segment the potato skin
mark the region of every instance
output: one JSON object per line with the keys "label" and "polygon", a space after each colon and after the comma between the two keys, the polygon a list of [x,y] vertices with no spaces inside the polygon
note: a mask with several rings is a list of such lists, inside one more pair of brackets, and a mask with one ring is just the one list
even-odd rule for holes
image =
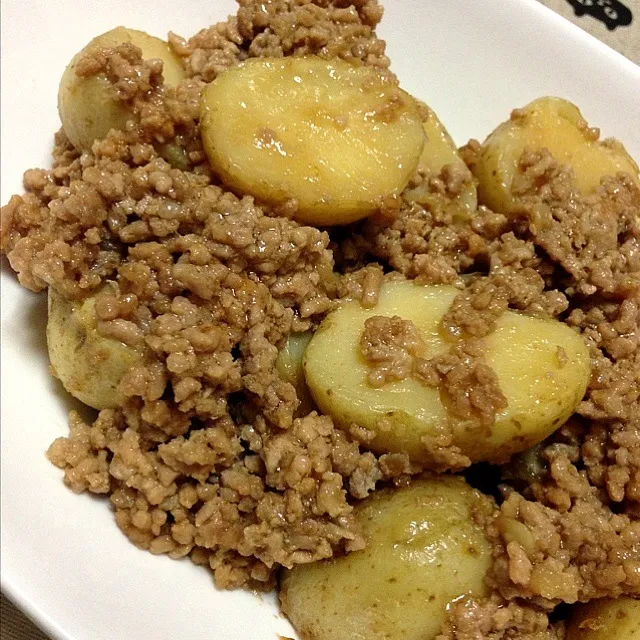
{"label": "potato skin", "polygon": [[399,90],[394,80],[366,66],[356,67],[338,59],[328,61],[314,56],[277,59],[252,59],[229,69],[215,79],[202,93],[201,128],[205,149],[213,167],[227,185],[242,194],[249,194],[272,206],[283,206],[297,220],[318,226],[346,224],[365,217],[377,210],[385,199],[400,194],[415,170],[425,140],[417,105],[411,97]]}
{"label": "potato skin", "polygon": [[163,72],[165,84],[173,86],[179,83],[185,76],[180,60],[171,50],[168,44],[162,40],[141,31],[129,29],[120,26],[95,38],[73,58],[63,74],[60,82],[58,94],[58,110],[64,130],[74,147],[81,150],[90,150],[94,140],[104,138],[111,129],[122,130],[132,115],[127,105],[115,99],[111,85],[103,74],[82,78],[76,75],[75,71],[77,63],[84,55],[94,49],[116,46],[125,43],[130,43],[140,48],[144,59],[160,58],[164,63]]}
{"label": "potato skin", "polygon": [[302,363],[304,352],[314,334],[310,331],[302,333],[294,333],[289,336],[285,345],[279,352],[276,361],[276,370],[281,378],[295,387],[300,404],[295,413],[298,418],[306,415],[315,409],[314,403],[305,381],[303,367]]}
{"label": "potato skin", "polygon": [[96,409],[116,408],[122,404],[122,399],[118,390],[118,386],[123,375],[133,368],[142,364],[144,360],[144,353],[116,340],[98,335],[94,313],[95,297],[91,297],[83,302],[70,302],[54,289],[50,287],[48,302],[47,342],[50,361],[54,372],[69,393],[87,405]]}
{"label": "potato skin", "polygon": [[595,600],[583,605],[576,605],[573,609],[567,632],[566,640],[640,640],[640,600],[627,597],[620,597],[615,599],[607,599]]}
{"label": "potato skin", "polygon": [[491,549],[482,529],[473,519],[474,514],[492,509],[488,499],[472,489],[460,478],[443,476],[435,479],[420,477],[404,488],[379,490],[355,507],[354,513],[363,530],[368,546],[344,557],[294,567],[283,576],[280,594],[282,607],[303,640],[431,640],[439,633],[446,616],[446,607],[453,600],[466,594],[481,598],[487,594],[484,576],[491,563]]}
{"label": "potato skin", "polygon": [[[338,424],[346,428],[354,422],[377,433],[369,446],[376,453],[405,452],[415,461],[430,465],[431,458],[422,438],[435,436],[440,426],[457,424],[441,400],[439,390],[427,387],[412,377],[375,388],[366,381],[368,366],[359,352],[359,340],[366,318],[377,315],[397,316],[414,322],[425,345],[424,357],[431,357],[449,348],[440,332],[440,322],[459,290],[449,286],[424,286],[406,281],[384,283],[378,305],[372,309],[365,309],[356,301],[346,301],[323,321],[306,350],[303,363],[307,384],[318,407]],[[484,460],[501,463],[517,452],[527,449],[547,437],[571,415],[584,395],[590,376],[590,363],[587,348],[582,338],[563,323],[507,312],[499,319],[497,329],[484,339],[488,345],[486,360],[496,373],[501,388],[508,401],[508,407],[497,415],[495,423],[488,432],[482,434],[462,428],[454,429],[454,443],[474,462]],[[559,356],[559,346],[566,352],[566,363]],[[381,428],[381,419],[391,428]]]}
{"label": "potato skin", "polygon": [[604,176],[626,171],[640,185],[639,168],[620,143],[614,140],[599,141],[597,131],[590,128],[577,107],[567,100],[551,97],[544,97],[534,101],[523,108],[513,112],[510,119],[500,125],[487,137],[472,169],[478,181],[478,195],[480,203],[496,211],[510,213],[517,209],[517,201],[511,193],[511,187],[519,159],[526,147],[536,151],[546,147],[559,162],[571,165],[574,173],[574,185],[585,195],[593,193]]}

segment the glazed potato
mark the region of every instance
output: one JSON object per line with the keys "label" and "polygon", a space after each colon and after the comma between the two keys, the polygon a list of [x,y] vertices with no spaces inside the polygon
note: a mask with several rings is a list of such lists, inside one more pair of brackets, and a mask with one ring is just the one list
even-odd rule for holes
{"label": "glazed potato", "polygon": [[491,508],[486,499],[459,478],[443,477],[436,479],[417,479],[407,488],[378,490],[355,508],[355,515],[362,527],[367,543],[366,548],[336,559],[297,566],[285,573],[280,592],[282,608],[303,640],[431,640],[439,633],[445,619],[447,605],[464,594],[482,598],[488,592],[483,578],[491,562],[491,549],[481,527],[474,522],[473,513]]}
{"label": "glazed potato", "polygon": [[504,462],[514,453],[525,450],[542,440],[567,420],[583,397],[590,377],[589,356],[583,339],[565,324],[508,312],[499,319],[497,329],[485,338],[487,346],[486,361],[496,373],[500,387],[508,402],[507,408],[499,412],[492,427],[483,433],[469,429],[449,413],[438,389],[427,387],[411,376],[375,389],[366,379],[370,368],[360,353],[359,342],[366,319],[373,316],[398,316],[414,323],[422,340],[422,357],[428,358],[446,351],[450,345],[443,339],[440,327],[441,319],[460,290],[446,286],[421,286],[408,281],[386,282],[381,289],[378,305],[372,309],[364,309],[358,301],[347,300],[324,320],[305,351],[303,366],[307,383],[317,406],[342,426],[356,423],[377,433],[369,446],[376,452],[406,452],[416,461],[429,464],[430,458],[422,438],[434,437],[443,425],[453,426],[455,442],[472,461]]}
{"label": "glazed potato", "polygon": [[71,143],[80,150],[90,150],[94,140],[104,138],[111,129],[123,129],[126,123],[131,117],[131,113],[127,105],[115,98],[112,87],[103,73],[85,78],[77,76],[75,70],[78,61],[91,50],[108,47],[114,47],[124,43],[130,43],[140,48],[144,59],[161,59],[164,65],[163,74],[165,83],[172,86],[178,84],[185,75],[180,60],[172,51],[167,42],[143,32],[122,27],[118,27],[95,38],[73,58],[63,74],[58,90],[58,110],[63,127]]}
{"label": "glazed potato", "polygon": [[54,373],[69,393],[87,405],[97,409],[116,408],[122,404],[118,388],[121,379],[126,372],[143,363],[143,354],[135,349],[117,340],[106,338],[98,334],[94,312],[95,298],[91,297],[81,303],[68,301],[53,288],[49,288],[47,335],[49,357]]}
{"label": "glazed potato", "polygon": [[278,373],[281,378],[295,387],[300,404],[296,412],[297,417],[306,415],[314,409],[314,404],[304,378],[304,373],[302,364],[304,352],[314,334],[310,331],[302,333],[295,333],[290,335],[285,346],[279,351],[276,363],[276,368]]}
{"label": "glazed potato", "polygon": [[516,205],[511,189],[518,161],[525,148],[536,150],[547,148],[558,161],[573,166],[575,186],[585,195],[593,193],[604,176],[626,171],[640,183],[639,168],[619,142],[612,140],[598,141],[598,130],[591,129],[575,105],[561,98],[545,97],[534,101],[522,109],[514,111],[508,121],[503,123],[487,137],[472,171],[479,181],[478,194],[480,202],[498,212],[511,213]]}
{"label": "glazed potato", "polygon": [[566,640],[640,640],[640,600],[624,597],[613,599],[594,600],[585,605],[576,605],[573,611],[568,628]]}
{"label": "glazed potato", "polygon": [[[456,201],[469,213],[473,213],[477,208],[477,192],[475,179],[470,170],[463,161],[453,140],[448,132],[433,110],[426,105],[422,105],[424,116],[423,127],[426,137],[425,144],[418,165],[422,165],[433,175],[439,175],[445,166],[450,165],[463,176],[466,182],[465,186],[461,193],[456,197]],[[425,197],[422,189],[419,187],[405,191],[405,195],[408,199],[419,201]]]}
{"label": "glazed potato", "polygon": [[414,100],[398,88],[394,80],[366,66],[357,67],[337,59],[329,61],[311,56],[276,59],[253,59],[226,71],[205,89],[202,96],[201,129],[205,149],[213,167],[230,187],[275,206],[288,204],[297,220],[320,226],[345,224],[367,216],[375,211],[385,198],[400,194],[417,166],[424,142],[424,135],[418,108]]}

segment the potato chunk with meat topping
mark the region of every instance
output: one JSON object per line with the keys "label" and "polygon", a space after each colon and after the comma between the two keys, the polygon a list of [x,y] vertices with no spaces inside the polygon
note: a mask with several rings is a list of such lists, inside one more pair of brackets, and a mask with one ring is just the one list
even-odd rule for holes
{"label": "potato chunk with meat topping", "polygon": [[211,164],[229,186],[244,194],[248,193],[269,204],[282,207],[283,212],[301,221],[319,226],[349,223],[372,214],[386,199],[400,194],[416,169],[424,141],[421,119],[415,100],[399,89],[396,79],[365,66],[356,67],[338,59],[330,61],[311,56],[302,58],[264,59],[249,60],[220,74],[203,92],[201,122],[203,141]]}
{"label": "potato chunk with meat topping", "polygon": [[163,63],[163,78],[166,85],[175,86],[184,78],[184,71],[180,60],[173,52],[167,42],[141,31],[121,27],[117,27],[95,38],[75,56],[67,67],[60,82],[58,96],[58,108],[61,121],[66,134],[73,145],[80,150],[90,150],[94,141],[105,137],[111,129],[122,130],[132,115],[131,110],[127,104],[116,99],[113,88],[106,76],[102,73],[83,78],[76,74],[76,66],[85,55],[102,48],[112,48],[121,44],[130,43],[141,49],[143,59],[160,59]]}
{"label": "potato chunk with meat topping", "polygon": [[512,192],[515,177],[518,173],[518,162],[525,149],[536,151],[546,148],[560,163],[572,165],[575,186],[585,195],[593,193],[604,176],[625,172],[640,183],[638,166],[620,143],[614,140],[598,141],[599,133],[597,129],[590,128],[577,107],[567,100],[553,97],[546,97],[535,100],[521,109],[513,110],[510,119],[499,126],[487,137],[471,170],[479,181],[478,194],[480,203],[496,211],[509,213],[513,211],[517,203]]}
{"label": "potato chunk with meat topping", "polygon": [[481,597],[487,594],[484,577],[491,562],[491,549],[477,518],[491,510],[490,502],[461,479],[452,477],[415,479],[407,488],[378,490],[355,508],[356,519],[362,527],[367,544],[366,548],[335,559],[297,566],[285,574],[280,595],[283,609],[303,640],[432,640],[440,631],[446,617],[447,605],[465,595]]}
{"label": "potato chunk with meat topping", "polygon": [[[440,322],[460,290],[447,286],[423,286],[406,281],[384,283],[377,307],[365,310],[357,300],[347,300],[324,320],[306,349],[303,363],[306,380],[317,406],[345,428],[354,423],[374,431],[375,437],[369,445],[375,452],[405,452],[418,463],[433,464],[433,444],[441,441],[442,434],[450,434],[452,444],[473,461],[487,460],[501,462],[541,441],[568,419],[584,396],[590,376],[590,363],[587,348],[582,338],[564,323],[507,311],[497,320],[497,328],[485,338],[484,362],[494,373],[506,403],[497,410],[494,422],[480,426],[452,411],[452,397],[443,388],[426,384],[415,375],[408,361],[406,373],[381,385],[373,385],[370,380],[371,366],[362,354],[361,339],[366,321],[375,316],[412,322],[416,335],[404,337],[413,343],[415,356],[427,360],[448,352],[454,344],[444,337]],[[468,384],[463,377],[458,385],[461,394],[474,394],[473,383]]]}
{"label": "potato chunk with meat topping", "polygon": [[134,367],[142,364],[144,356],[142,351],[114,339],[104,337],[98,333],[94,310],[96,299],[94,295],[81,302],[69,301],[50,286],[47,331],[47,338],[49,357],[54,372],[69,393],[84,403],[96,409],[116,408],[122,405],[123,400],[118,389],[122,376]]}

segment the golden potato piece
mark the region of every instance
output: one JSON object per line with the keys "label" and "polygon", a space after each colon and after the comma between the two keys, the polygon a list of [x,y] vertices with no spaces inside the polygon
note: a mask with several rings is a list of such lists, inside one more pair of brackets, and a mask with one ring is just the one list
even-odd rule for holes
{"label": "golden potato piece", "polygon": [[562,424],[572,414],[584,395],[590,376],[589,356],[583,339],[564,323],[508,312],[504,313],[498,321],[496,330],[485,338],[487,346],[486,361],[495,372],[501,389],[508,402],[507,408],[499,412],[492,427],[484,432],[470,429],[448,411],[438,389],[425,386],[412,376],[375,388],[368,383],[367,375],[370,370],[360,351],[359,343],[366,318],[374,316],[398,317],[414,322],[422,341],[422,357],[429,358],[446,351],[451,343],[445,341],[440,330],[441,319],[460,290],[446,286],[421,286],[408,281],[386,282],[381,289],[378,306],[367,310],[354,300],[344,301],[338,309],[328,315],[315,334],[305,352],[303,365],[307,384],[318,407],[344,427],[354,422],[373,431],[377,434],[369,446],[376,452],[406,452],[416,461],[429,464],[431,458],[423,440],[434,437],[442,427],[450,425],[454,434],[454,443],[473,461],[485,460],[503,462],[515,453],[527,449],[545,438]]}
{"label": "golden potato piece", "polygon": [[576,605],[573,610],[568,629],[566,640],[640,640],[640,600],[627,597],[620,597],[616,599],[594,600],[585,605]]}
{"label": "golden potato piece", "polygon": [[[444,167],[448,167],[451,174],[457,174],[457,178],[462,184],[460,193],[456,196],[455,201],[465,210],[469,213],[473,213],[477,208],[477,196],[476,181],[470,170],[462,159],[452,138],[434,111],[429,106],[422,104],[423,126],[426,138],[418,166],[423,166],[432,175],[436,176],[440,175]],[[430,197],[423,185],[405,190],[405,196],[409,200],[428,203]]]}
{"label": "golden potato piece", "polygon": [[518,171],[517,165],[520,157],[526,148],[533,150],[548,149],[558,161],[573,168],[575,185],[585,195],[593,193],[604,176],[625,172],[629,174],[640,184],[639,168],[620,143],[614,140],[598,141],[598,131],[590,128],[575,105],[561,98],[545,97],[534,101],[522,109],[514,111],[508,121],[503,123],[487,137],[472,170],[479,182],[478,195],[480,203],[496,211],[509,213],[513,211],[517,204],[511,192],[512,182]]}
{"label": "golden potato piece", "polygon": [[279,351],[276,363],[276,368],[278,373],[281,378],[295,387],[300,404],[296,411],[296,416],[302,416],[306,415],[316,408],[307,386],[304,377],[304,373],[302,364],[304,352],[314,334],[310,331],[302,333],[295,333],[290,335],[285,346]]}
{"label": "golden potato piece", "polygon": [[385,198],[401,193],[416,168],[424,140],[418,107],[413,99],[399,89],[395,81],[369,67],[357,67],[337,59],[329,61],[311,56],[279,59],[253,59],[226,71],[205,89],[202,97],[201,128],[204,145],[212,166],[230,187],[273,205],[289,203],[295,219],[319,226],[349,223],[373,213]]}
{"label": "golden potato piece", "polygon": [[366,548],[339,558],[295,567],[284,576],[280,596],[283,608],[302,640],[430,640],[439,633],[446,617],[447,604],[464,595],[483,597],[487,591],[483,578],[491,562],[491,549],[481,527],[475,523],[473,514],[491,509],[490,503],[461,479],[443,476],[437,479],[416,479],[408,488],[379,490],[355,508],[355,515],[362,527],[367,543]]}
{"label": "golden potato piece", "polygon": [[84,78],[76,75],[75,70],[78,61],[92,50],[117,46],[124,43],[130,43],[140,48],[144,59],[161,59],[163,63],[163,75],[165,84],[175,86],[184,78],[184,71],[180,60],[172,51],[167,42],[141,31],[117,27],[95,38],[81,51],[75,56],[67,67],[60,82],[58,96],[58,110],[63,127],[71,143],[78,149],[90,150],[94,140],[104,138],[111,129],[123,130],[131,115],[128,106],[115,98],[112,86],[103,73]]}
{"label": "golden potato piece", "polygon": [[82,303],[69,301],[53,288],[49,288],[47,334],[48,351],[51,364],[55,374],[69,393],[84,403],[96,409],[116,408],[123,403],[118,388],[121,378],[131,369],[142,364],[144,357],[141,352],[119,341],[101,336],[97,331],[94,309],[96,297],[90,297]]}

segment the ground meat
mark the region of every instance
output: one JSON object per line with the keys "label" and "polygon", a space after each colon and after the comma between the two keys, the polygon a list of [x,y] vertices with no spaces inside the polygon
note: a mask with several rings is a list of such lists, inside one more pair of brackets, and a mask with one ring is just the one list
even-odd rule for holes
{"label": "ground meat", "polygon": [[605,294],[618,297],[638,292],[640,285],[640,204],[638,200],[638,186],[627,176],[619,179],[609,178],[604,181],[599,193],[591,197],[576,198],[568,170],[555,162],[547,151],[537,153],[525,152],[520,160],[521,172],[514,181],[513,192],[523,203],[523,214],[534,243],[546,252],[552,261],[560,265],[568,274],[566,290],[584,295]]}
{"label": "ground meat", "polygon": [[[23,284],[36,292],[52,285],[70,299],[81,299],[100,290],[95,306],[98,330],[103,336],[145,344],[146,362],[126,374],[119,386],[125,401],[118,411],[103,411],[91,426],[72,414],[70,437],[57,440],[48,452],[52,461],[65,470],[65,481],[74,490],[110,494],[119,527],[138,546],[174,557],[190,556],[197,563],[210,565],[220,586],[270,585],[277,567],[330,556],[337,547],[355,548],[362,544],[345,495],[365,497],[383,476],[388,479],[406,474],[406,465],[382,464],[349,436],[336,430],[328,418],[311,415],[295,421],[296,390],[277,375],[274,360],[287,335],[314,327],[332,306],[337,284],[326,232],[269,215],[249,198],[238,198],[217,186],[205,165],[197,130],[198,95],[203,82],[197,77],[173,89],[161,85],[161,69],[142,61],[139,49],[127,46],[101,51],[81,61],[83,75],[106,72],[119,98],[131,105],[133,118],[125,132],[113,132],[82,156],[73,149],[62,132],[56,138],[53,169],[25,173],[26,195],[14,197],[2,211],[2,247]],[[164,157],[169,142],[187,153],[187,167],[173,167]],[[378,279],[374,273],[363,281],[365,298],[375,301]],[[232,36],[232,27],[216,29]]]}
{"label": "ground meat", "polygon": [[355,271],[342,274],[337,281],[337,293],[340,298],[350,298],[359,300],[362,306],[366,308],[372,308],[377,305],[380,289],[385,280],[393,279],[394,274],[385,275],[380,265],[371,263]]}
{"label": "ground meat", "polygon": [[448,352],[430,359],[418,358],[415,364],[415,377],[426,385],[440,388],[443,402],[451,414],[463,421],[465,430],[487,429],[494,423],[497,413],[507,407],[507,401],[500,388],[496,374],[484,359],[485,345],[480,339],[461,340],[452,346]]}
{"label": "ground meat", "polygon": [[[127,422],[126,411],[102,411],[94,425],[85,424],[76,414],[71,414],[71,436],[54,441],[48,454],[53,463],[65,469],[65,482],[76,492],[110,493],[118,525],[136,546],[175,557],[189,556],[199,563],[206,557],[220,587],[234,587],[250,581],[270,586],[274,568],[331,556],[340,543],[350,550],[362,546],[343,487],[343,477],[351,478],[354,495],[365,497],[381,476],[376,459],[370,454],[359,454],[358,447],[333,428],[330,418],[311,415],[295,421],[291,428],[279,434],[257,434],[248,426],[241,430],[226,416],[211,422],[209,426],[174,438],[156,448]],[[242,457],[243,446],[251,451]]]}
{"label": "ground meat", "polygon": [[[437,202],[440,196],[444,196],[451,209],[457,217],[464,218],[464,210],[460,207],[461,203],[455,200],[473,185],[473,176],[466,166],[458,164],[448,164],[443,166],[439,174],[434,173],[423,165],[419,165],[407,188],[403,194],[403,198],[410,202],[416,202],[422,205]],[[425,120],[429,118],[429,113],[423,116]]]}
{"label": "ground meat", "polygon": [[107,78],[116,97],[123,102],[132,101],[138,95],[142,95],[162,85],[162,61],[158,59],[143,61],[140,49],[129,43],[125,43],[112,48],[97,48],[86,53],[79,59],[75,67],[75,74],[83,79],[103,73]]}
{"label": "ground meat", "polygon": [[579,408],[579,412],[586,417],[597,420],[629,420],[637,415],[640,408],[640,294],[628,296],[621,301],[605,299],[591,302],[573,310],[566,321],[580,329],[590,348],[593,371],[589,395]]}
{"label": "ground meat", "polygon": [[382,9],[375,0],[317,0],[310,2],[303,0],[240,0],[238,14],[221,23],[203,30],[187,41],[173,34],[170,38],[174,51],[184,58],[187,75],[210,82],[223,70],[249,57],[280,57],[292,55],[316,55],[327,58],[339,57],[349,61],[359,61],[383,69],[390,65],[385,53],[385,43],[376,37],[374,29],[382,17]]}
{"label": "ground meat", "polygon": [[[573,419],[536,449],[535,473],[518,475],[525,487],[520,495],[506,485],[502,488],[506,497],[498,517],[488,528],[490,537],[496,541],[496,558],[492,572],[492,581],[505,597],[527,597],[548,608],[558,601],[571,602],[601,597],[640,593],[640,530],[634,498],[637,458],[636,423],[623,428],[620,424],[611,432],[604,426]],[[612,446],[607,454],[600,448],[608,432],[621,451]]]}
{"label": "ground meat", "polygon": [[169,42],[174,52],[183,59],[185,70],[188,76],[208,82],[212,81],[224,70],[245,60],[248,56],[245,39],[239,32],[237,16],[230,16],[227,21],[221,22],[203,30],[188,40],[173,33],[169,33]]}
{"label": "ground meat", "polygon": [[570,172],[556,163],[545,151],[539,154],[525,153],[520,162],[522,174],[514,184],[514,193],[520,200],[521,211],[516,217],[514,233],[531,245],[541,261],[535,268],[548,292],[552,283],[564,294],[546,312],[553,316],[568,309],[567,322],[581,332],[590,348],[593,372],[587,395],[577,412],[588,420],[575,419],[536,451],[536,473],[517,477],[520,495],[505,485],[506,499],[489,533],[497,543],[492,581],[505,598],[525,597],[547,607],[555,603],[626,594],[640,595],[640,530],[637,519],[639,386],[640,370],[638,333],[640,325],[638,298],[640,267],[636,260],[640,238],[637,225],[640,199],[637,187],[623,176],[614,183],[607,179],[595,196],[583,197],[573,189]]}
{"label": "ground meat", "polygon": [[496,320],[508,309],[508,299],[505,289],[497,287],[489,278],[482,278],[473,282],[460,294],[456,298],[450,308],[446,313],[443,319],[443,328],[453,337],[466,335],[480,338],[486,336],[496,328]]}
{"label": "ground meat", "polygon": [[401,207],[391,219],[374,219],[363,224],[361,234],[351,238],[350,242],[358,253],[370,254],[372,257],[385,260],[395,270],[411,278],[419,277],[424,283],[443,284],[455,284],[460,282],[459,273],[466,270],[473,264],[474,256],[485,248],[486,244],[478,237],[479,242],[475,244],[476,234],[467,227],[458,227],[454,222],[454,215],[451,209],[446,206],[444,199],[440,199],[429,208],[403,200]]}
{"label": "ground meat", "polygon": [[521,173],[513,188],[521,204],[521,217],[531,241],[554,267],[556,280],[567,297],[577,302],[568,304],[570,312],[567,322],[581,330],[591,349],[593,372],[589,393],[579,410],[582,415],[597,420],[627,420],[638,414],[640,393],[640,195],[638,187],[629,177],[607,178],[594,196],[585,197],[576,192],[572,184],[570,171],[556,163],[547,151],[537,153],[525,152],[520,161]]}
{"label": "ground meat", "polygon": [[[640,593],[640,190],[627,175],[607,177],[595,194],[585,197],[574,189],[571,170],[558,164],[547,151],[523,153],[512,188],[516,211],[508,216],[480,207],[472,215],[460,199],[472,177],[462,168],[448,165],[436,176],[420,166],[402,194],[387,199],[370,219],[329,232],[290,221],[285,214],[224,190],[208,164],[199,133],[199,97],[203,86],[227,68],[251,57],[316,54],[388,69],[384,43],[374,32],[383,12],[375,0],[241,0],[238,14],[187,39],[171,34],[170,45],[183,62],[188,78],[175,88],[162,84],[162,64],[142,59],[141,51],[130,44],[93,51],[77,62],[81,77],[104,74],[132,116],[124,131],[111,133],[83,154],[73,148],[63,131],[56,134],[52,169],[26,171],[23,193],[1,209],[0,246],[24,286],[36,292],[52,287],[70,301],[94,295],[97,332],[139,349],[146,356],[120,380],[122,407],[101,411],[92,424],[71,413],[69,435],[53,442],[47,454],[72,490],[109,496],[119,528],[139,547],[210,567],[219,586],[271,588],[278,569],[361,548],[364,542],[352,513],[352,501],[365,498],[381,483],[403,484],[422,470],[403,452],[377,456],[366,450],[375,434],[357,424],[339,430],[328,417],[302,407],[296,389],[277,374],[276,357],[290,334],[315,329],[339,298],[350,297],[374,309],[383,279],[410,278],[422,283],[455,285],[460,291],[441,324],[450,350],[429,359],[421,357],[421,341],[413,324],[400,318],[372,317],[365,326],[360,347],[371,366],[369,381],[375,386],[412,376],[438,390],[453,420],[424,441],[434,471],[459,470],[472,464],[455,445],[455,425],[488,430],[506,403],[494,373],[484,361],[484,340],[506,309],[565,321],[585,338],[591,354],[592,376],[586,396],[571,421],[521,459],[500,470],[500,502],[485,527],[494,549],[489,598],[452,603],[441,640],[562,639],[563,625],[550,623],[549,613],[557,603]],[[471,168],[480,146],[472,140],[460,153]]]}
{"label": "ground meat", "polygon": [[414,366],[414,360],[420,351],[423,345],[417,329],[412,322],[398,317],[372,316],[366,320],[360,339],[360,351],[365,360],[371,365],[371,369],[367,375],[367,380],[371,386],[380,387],[391,381],[403,380],[412,374]]}
{"label": "ground meat", "polygon": [[507,601],[496,595],[481,601],[468,598],[459,600],[452,604],[448,611],[448,620],[442,633],[435,640],[560,640],[564,637],[564,628],[560,625],[552,625],[546,613],[530,606],[524,601]]}
{"label": "ground meat", "polygon": [[558,459],[552,463],[553,485],[539,488],[536,493],[537,501],[528,500],[513,491],[501,506],[501,514],[488,532],[497,543],[493,571],[494,583],[506,598],[525,597],[542,604],[547,603],[586,601],[593,598],[618,596],[624,593],[640,595],[640,524],[626,515],[615,514],[603,504],[596,491],[589,487],[587,479],[564,460]]}
{"label": "ground meat", "polygon": [[636,416],[630,423],[615,423],[610,426],[600,423],[594,423],[590,425],[581,448],[581,454],[590,482],[595,486],[606,489],[609,500],[618,503],[625,501],[634,507],[633,513],[636,517],[640,516],[640,417]]}

